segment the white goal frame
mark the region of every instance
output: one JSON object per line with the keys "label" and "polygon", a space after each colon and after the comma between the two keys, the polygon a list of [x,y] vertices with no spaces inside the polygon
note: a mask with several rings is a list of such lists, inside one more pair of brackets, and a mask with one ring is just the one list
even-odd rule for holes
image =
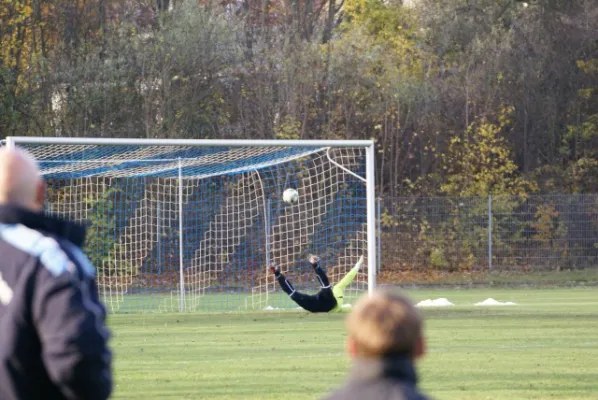
{"label": "white goal frame", "polygon": [[[231,140],[209,139],[149,139],[95,138],[38,137],[28,137],[10,136],[6,138],[5,143],[8,148],[13,148],[19,145],[95,145],[99,146],[104,145],[172,146],[186,146],[209,147],[221,146],[234,147],[300,147],[312,146],[317,147],[356,148],[356,147],[365,149],[366,159],[366,174],[365,179],[367,203],[367,234],[368,292],[371,296],[376,286],[377,256],[376,209],[375,190],[375,143],[371,140]],[[183,261],[182,256],[180,261],[181,275],[181,311],[185,309],[185,286],[183,270]],[[183,229],[180,229],[179,243],[183,243]],[[181,203],[178,208],[183,208]]]}

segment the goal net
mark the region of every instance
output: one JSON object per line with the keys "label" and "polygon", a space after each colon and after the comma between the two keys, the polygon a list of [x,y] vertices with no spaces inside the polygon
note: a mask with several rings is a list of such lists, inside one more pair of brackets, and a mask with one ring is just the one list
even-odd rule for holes
{"label": "goal net", "polygon": [[[25,148],[37,159],[47,185],[46,212],[89,224],[85,250],[96,269],[100,294],[110,312],[225,311],[277,309],[292,309],[297,307],[280,289],[267,267],[276,264],[299,291],[314,292],[320,285],[307,261],[309,254],[319,255],[332,283],[338,282],[363,255],[367,261],[346,293],[356,295],[374,285],[375,246],[367,246],[373,240],[373,205],[368,203],[368,196],[374,196],[373,183],[368,181],[368,163],[373,153],[370,141],[340,142],[219,141],[113,140],[29,138],[8,138],[8,144]],[[300,194],[298,203],[290,205],[281,200],[285,188],[296,188]]]}

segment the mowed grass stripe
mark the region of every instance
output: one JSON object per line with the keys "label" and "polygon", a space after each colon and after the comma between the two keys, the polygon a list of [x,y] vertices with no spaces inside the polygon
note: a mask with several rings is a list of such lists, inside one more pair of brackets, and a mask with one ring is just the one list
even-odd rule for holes
{"label": "mowed grass stripe", "polygon": [[[266,313],[112,315],[109,321],[114,333],[112,344],[115,352],[116,399],[316,399],[343,383],[351,363],[344,353],[344,314],[309,314],[301,312],[264,312]],[[415,301],[444,297],[455,303],[456,307],[424,310],[426,335],[429,342],[429,355],[418,365],[422,386],[427,393],[438,399],[598,399],[598,289],[573,289],[513,289],[436,290],[408,291]],[[473,307],[474,303],[488,298],[519,303],[514,307],[486,308]]]}

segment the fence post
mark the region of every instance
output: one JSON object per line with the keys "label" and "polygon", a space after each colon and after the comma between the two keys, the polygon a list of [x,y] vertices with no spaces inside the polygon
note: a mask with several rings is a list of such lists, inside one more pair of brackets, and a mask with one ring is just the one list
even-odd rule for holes
{"label": "fence post", "polygon": [[492,199],[491,195],[488,195],[488,270],[490,271],[492,268],[492,255],[493,254],[492,245]]}
{"label": "fence post", "polygon": [[377,233],[378,231],[377,240],[377,275],[379,275],[381,270],[381,238],[382,234],[381,225],[381,201],[383,200],[379,197],[377,200]]}

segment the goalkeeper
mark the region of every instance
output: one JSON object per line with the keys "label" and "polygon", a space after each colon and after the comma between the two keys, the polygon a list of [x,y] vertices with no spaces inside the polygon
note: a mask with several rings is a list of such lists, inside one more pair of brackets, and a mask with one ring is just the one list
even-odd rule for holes
{"label": "goalkeeper", "polygon": [[343,304],[344,290],[353,280],[356,276],[363,262],[363,257],[362,255],[357,263],[347,274],[342,280],[332,287],[325,272],[319,264],[319,258],[313,255],[309,257],[309,261],[313,268],[315,273],[319,280],[322,288],[314,295],[308,295],[295,290],[291,284],[280,271],[279,268],[270,267],[270,271],[274,274],[283,291],[302,308],[312,313],[323,312],[341,312]]}

